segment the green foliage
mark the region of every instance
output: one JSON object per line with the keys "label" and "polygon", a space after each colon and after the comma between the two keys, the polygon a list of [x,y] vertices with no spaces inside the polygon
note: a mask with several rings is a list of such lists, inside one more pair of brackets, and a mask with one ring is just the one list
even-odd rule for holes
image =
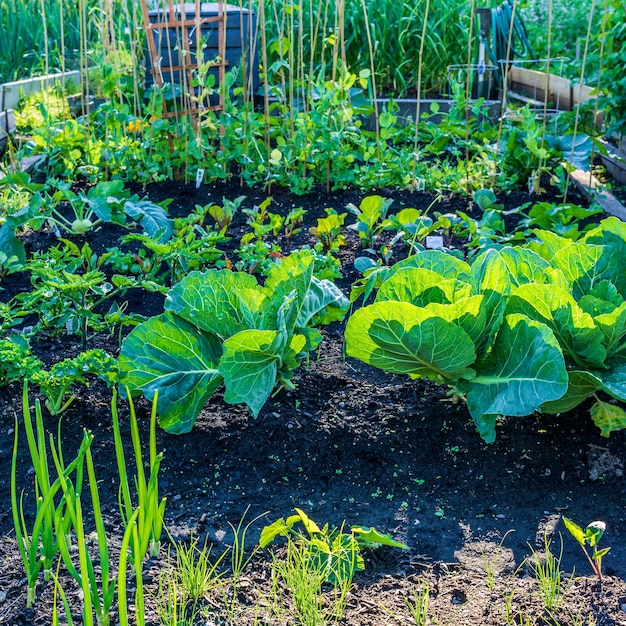
{"label": "green foliage", "polygon": [[[440,251],[423,251],[392,267],[383,275],[375,303],[354,312],[346,328],[346,353],[388,371],[429,378],[449,385],[466,396],[468,408],[483,439],[493,442],[497,415],[524,416],[538,410],[548,413],[567,411],[601,390],[617,400],[626,401],[624,378],[626,370],[626,284],[619,262],[626,250],[626,228],[615,218],[609,218],[575,242],[547,231],[537,231],[538,241],[525,248],[488,249],[468,264]],[[626,426],[626,411],[598,399],[590,414],[604,436]]]}
{"label": "green foliage", "polygon": [[[383,545],[407,549],[406,545],[392,539],[389,535],[381,533],[374,528],[357,526],[352,526],[349,533],[343,531],[343,528],[331,528],[327,523],[322,529],[300,509],[296,508],[296,514],[285,519],[281,518],[264,528],[261,533],[259,544],[261,548],[265,548],[279,536],[294,538],[297,542],[303,546],[307,569],[312,572],[321,574],[321,579],[336,586],[347,580],[352,580],[354,572],[364,570],[365,566],[361,552],[362,548],[375,548]],[[305,533],[293,528],[297,524],[302,524]]]}
{"label": "green foliage", "polygon": [[606,109],[609,134],[615,132],[626,136],[626,78],[623,70],[626,63],[626,8],[621,0],[604,0],[601,4],[602,10],[605,14],[608,22],[607,27],[608,36],[605,46],[602,70],[602,103]]}
{"label": "green foliage", "polygon": [[[610,547],[598,549],[598,545],[606,529],[606,524],[601,521],[595,521],[590,523],[584,530],[570,519],[563,517],[563,521],[566,527],[569,532],[579,544],[583,550],[590,564],[595,575],[602,581],[602,558],[610,551]],[[591,556],[587,550],[587,545],[593,549]]]}
{"label": "green foliage", "polygon": [[143,286],[149,289],[157,289],[150,280],[118,275],[112,275],[110,282],[99,266],[101,261],[86,243],[80,248],[70,240],[61,240],[62,245],[36,255],[29,263],[33,287],[32,291],[19,294],[15,299],[21,307],[20,315],[37,315],[35,331],[46,329],[53,332],[63,332],[79,335],[83,349],[87,344],[89,330],[102,331],[108,329],[112,331],[116,325],[126,323],[121,309],[115,302],[105,314],[99,312],[102,304],[118,296],[123,296],[129,288]]}
{"label": "green foliage", "polygon": [[[126,459],[122,443],[117,406],[117,393],[114,387],[111,409],[117,467],[120,478],[119,501],[123,522],[127,532],[134,526],[134,539],[130,548],[130,559],[132,563],[140,565],[149,550],[150,557],[159,557],[160,539],[162,532],[166,498],[159,499],[159,489],[158,476],[163,455],[156,452],[156,410],[159,394],[155,394],[151,415],[148,463],[144,463],[136,413],[131,399],[129,397],[130,413],[130,427],[136,471],[133,482],[135,486],[137,506],[134,506],[131,496]],[[146,464],[149,474],[146,480]]]}
{"label": "green foliage", "polygon": [[58,415],[68,409],[75,398],[73,386],[77,384],[88,385],[87,375],[96,375],[112,386],[116,379],[117,364],[115,359],[101,349],[95,349],[84,352],[73,358],[68,358],[55,363],[50,369],[46,369],[42,361],[33,355],[25,338],[17,336],[0,340],[0,384],[5,385],[15,381],[25,381],[36,385],[45,397],[45,404],[51,415]]}
{"label": "green foliage", "polygon": [[393,200],[383,198],[377,194],[370,196],[365,196],[358,207],[349,202],[347,209],[356,216],[357,220],[356,224],[352,226],[358,233],[364,248],[369,246],[384,229],[389,227],[390,223],[386,219],[388,210]]}
{"label": "green foliage", "polygon": [[340,247],[345,245],[345,237],[341,233],[347,213],[339,214],[332,208],[325,208],[326,217],[317,219],[317,226],[311,227],[309,230],[312,235],[320,240],[323,253],[329,253],[336,252]]}
{"label": "green foliage", "polygon": [[165,306],[166,312],[141,324],[124,340],[120,357],[121,382],[134,394],[142,393],[151,399],[159,392],[159,424],[169,432],[180,433],[190,431],[202,407],[223,381],[226,387],[225,400],[230,403],[245,403],[255,417],[276,386],[294,387],[290,380],[301,359],[319,344],[322,335],[311,326],[342,319],[348,305],[347,299],[333,283],[313,277],[314,257],[310,251],[301,251],[286,258],[271,270],[262,288],[251,275],[227,270],[210,270],[204,273],[192,272],[168,293]]}

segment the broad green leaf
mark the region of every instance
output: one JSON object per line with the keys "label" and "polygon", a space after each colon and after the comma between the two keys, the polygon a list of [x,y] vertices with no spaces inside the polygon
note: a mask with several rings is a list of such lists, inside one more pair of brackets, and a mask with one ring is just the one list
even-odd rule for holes
{"label": "broad green leaf", "polygon": [[534,232],[539,241],[530,241],[527,247],[551,264],[554,259],[556,254],[573,243],[571,239],[560,236],[550,231],[543,230]]}
{"label": "broad green leaf", "polygon": [[304,329],[311,324],[321,324],[325,325],[335,321],[342,321],[351,302],[334,283],[328,280],[321,280],[313,277],[300,308],[296,322],[297,330]]}
{"label": "broad green leaf", "polygon": [[608,437],[611,432],[617,431],[626,428],[626,412],[621,408],[598,399],[591,408],[591,417],[596,426],[600,429],[601,436]]}
{"label": "broad green leaf", "polygon": [[510,272],[503,258],[496,249],[488,249],[477,258],[472,265],[469,278],[472,295],[483,295],[483,301],[481,305],[486,314],[485,332],[476,345],[477,355],[482,356],[488,352],[502,323],[507,298],[511,290]]}
{"label": "broad green leaf", "polygon": [[457,279],[463,281],[468,280],[469,276],[470,268],[468,264],[452,255],[439,250],[423,250],[397,263],[388,269],[386,280],[390,279],[392,275],[396,272],[406,268],[423,268],[435,272],[445,279]]}
{"label": "broad green leaf", "polygon": [[434,316],[431,312],[408,303],[396,302],[379,302],[356,311],[349,320],[345,332],[347,354],[389,372],[407,374],[415,379],[419,377],[455,379],[461,376],[471,377],[474,373],[470,368],[476,357],[473,342],[462,328],[439,317]]}
{"label": "broad green leaf", "polygon": [[443,304],[433,303],[426,306],[427,310],[449,322],[453,323],[462,328],[468,335],[475,345],[478,345],[484,336],[487,323],[487,313],[484,306],[485,298],[483,295],[476,295],[448,304]]}
{"label": "broad green leaf", "polygon": [[626,401],[626,364],[622,363],[613,367],[607,372],[597,373],[601,381],[601,389],[619,400]]}
{"label": "broad green leaf", "polygon": [[591,316],[584,312],[568,292],[554,285],[525,284],[516,288],[510,297],[506,309],[506,314],[521,314],[546,325],[554,332],[565,355],[570,358],[578,368],[603,368],[607,354],[603,344],[604,334],[596,326]]}
{"label": "broad green leaf", "polygon": [[[601,521],[594,521],[587,526],[585,530],[585,538],[588,544],[592,547],[597,546],[603,535],[606,529],[606,524]],[[598,552],[594,554],[597,556]]]}
{"label": "broad green leaf", "polygon": [[391,216],[390,220],[391,219],[396,223],[402,227],[405,227],[411,224],[415,224],[419,220],[422,215],[422,211],[415,208],[406,208],[401,210],[397,213]]}
{"label": "broad green leaf", "polygon": [[271,524],[263,528],[260,535],[259,544],[260,548],[265,548],[278,536],[285,536],[289,533],[290,527],[286,524],[284,519],[280,518]]}
{"label": "broad green leaf", "polygon": [[490,357],[472,380],[462,382],[459,386],[467,395],[467,405],[472,416],[479,419],[486,415],[502,415],[521,416],[531,414],[547,401],[559,399],[567,390],[568,378],[564,360],[558,343],[551,330],[546,326],[521,315],[507,315],[499,331]]}
{"label": "broad green leaf", "polygon": [[601,381],[599,377],[588,371],[572,370],[568,372],[568,385],[566,393],[560,398],[552,401],[546,402],[541,405],[540,409],[543,413],[552,414],[563,413],[573,409],[601,388]]}
{"label": "broad green leaf", "polygon": [[469,285],[454,278],[443,278],[439,273],[423,268],[404,268],[397,271],[382,284],[376,297],[376,302],[389,301],[406,302],[423,307],[431,303],[450,303],[469,295]]}
{"label": "broad green leaf", "polygon": [[139,221],[145,233],[151,237],[155,237],[159,235],[158,241],[164,243],[170,240],[173,232],[173,221],[167,217],[165,209],[157,204],[146,200],[137,200],[131,199],[125,203],[123,209],[126,214],[134,220]]}
{"label": "broad green leaf", "polygon": [[177,434],[189,432],[201,410],[223,380],[217,368],[221,353],[220,343],[215,336],[204,333],[185,321],[169,313],[164,313],[137,326],[124,340],[119,358],[120,385],[129,387],[131,393],[140,392],[151,400],[158,389],[158,403],[159,423],[166,431]]}
{"label": "broad green leaf", "polygon": [[318,525],[302,510],[298,508],[294,507],[294,509],[299,516],[301,521],[305,528],[307,532],[310,536],[320,533],[321,531]]}
{"label": "broad green leaf", "polygon": [[388,534],[383,534],[373,527],[368,527],[353,525],[351,528],[352,533],[356,536],[357,542],[362,545],[370,547],[376,547],[382,545],[399,548],[407,550],[409,546],[395,540]]}
{"label": "broad green leaf", "polygon": [[624,272],[624,260],[626,257],[626,223],[615,217],[611,217],[602,221],[598,226],[587,233],[583,239],[584,243],[602,245],[605,249],[608,262],[605,268],[603,267],[604,274],[603,278],[610,280],[616,287],[621,296],[626,298],[626,272]]}
{"label": "broad green leaf", "polygon": [[302,306],[306,295],[310,288],[313,277],[314,261],[313,253],[307,250],[303,250],[292,254],[282,260],[282,262],[274,266],[267,277],[264,288],[264,293],[276,303],[280,303],[295,290],[298,311]]}
{"label": "broad green leaf", "polygon": [[259,412],[271,394],[276,384],[278,372],[283,360],[291,359],[304,348],[305,340],[301,335],[294,336],[285,351],[291,354],[284,355],[280,349],[279,332],[266,330],[243,330],[224,342],[224,352],[219,363],[219,372],[223,376],[226,390],[224,397],[225,401],[232,404],[245,403],[253,416],[257,417]]}
{"label": "broad green leaf", "polygon": [[487,443],[491,443],[495,442],[496,432],[495,428],[498,415],[472,415],[472,418],[478,432],[482,439]]}
{"label": "broad green leaf", "polygon": [[563,521],[566,528],[577,542],[584,547],[586,538],[585,535],[585,531],[581,527],[571,520],[563,516]]}
{"label": "broad green leaf", "polygon": [[193,271],[168,292],[165,304],[165,309],[174,313],[201,329],[214,334],[224,340],[243,330],[253,328],[264,328],[263,309],[264,296],[254,277],[246,273],[212,269],[202,273]]}
{"label": "broad green leaf", "polygon": [[6,216],[4,222],[0,227],[0,251],[4,252],[7,257],[15,256],[21,264],[26,263],[26,251],[24,245],[15,235],[16,230],[27,223],[35,214],[42,202],[41,194],[38,193],[31,201],[30,205],[10,215]]}
{"label": "broad green leaf", "polygon": [[597,283],[607,278],[607,270],[610,275],[609,266],[615,264],[616,260],[611,258],[604,246],[577,242],[556,252],[553,262],[556,267],[561,270],[572,287],[572,294],[577,301],[591,291]]}
{"label": "broad green leaf", "polygon": [[554,268],[538,254],[527,248],[517,247],[505,247],[499,251],[501,257],[509,271],[511,283],[513,287],[528,283],[545,283],[554,284],[564,289],[569,289],[569,285],[563,274]]}
{"label": "broad green leaf", "polygon": [[616,308],[611,312],[600,314],[595,316],[594,321],[596,325],[604,335],[604,344],[609,357],[617,357],[624,361],[626,354],[626,301]]}

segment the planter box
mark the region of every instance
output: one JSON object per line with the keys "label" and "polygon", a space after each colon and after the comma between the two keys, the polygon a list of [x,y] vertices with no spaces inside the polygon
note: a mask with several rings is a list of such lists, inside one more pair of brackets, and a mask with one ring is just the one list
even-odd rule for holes
{"label": "planter box", "polygon": [[79,84],[81,79],[79,71],[72,71],[63,73],[53,74],[45,76],[35,77],[7,83],[0,85],[0,110],[17,108],[21,97],[35,92],[39,92],[51,87],[56,83],[64,81]]}
{"label": "planter box", "polygon": [[[609,154],[605,155],[600,154],[600,158],[608,173],[617,181],[621,183],[626,183],[626,151],[624,151],[620,148],[616,148],[607,142],[602,142],[607,149]],[[620,142],[620,146],[626,143],[623,137]]]}

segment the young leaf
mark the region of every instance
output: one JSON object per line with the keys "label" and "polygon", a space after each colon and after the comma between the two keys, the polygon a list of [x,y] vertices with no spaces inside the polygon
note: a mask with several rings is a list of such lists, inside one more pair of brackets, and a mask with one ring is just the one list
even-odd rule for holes
{"label": "young leaf", "polygon": [[612,432],[626,428],[626,412],[621,408],[598,399],[591,408],[590,412],[592,420],[600,430],[601,436],[608,437]]}
{"label": "young leaf", "polygon": [[134,220],[139,221],[145,233],[149,236],[155,238],[161,243],[165,243],[171,238],[173,231],[173,224],[172,220],[168,218],[165,209],[157,204],[146,200],[137,200],[132,198],[124,204],[123,211]]}
{"label": "young leaf", "polygon": [[376,297],[376,302],[388,301],[407,302],[417,306],[424,307],[431,303],[450,303],[469,295],[470,288],[468,284],[455,278],[444,278],[436,272],[423,268],[416,268],[406,267],[395,272],[382,284]]}
{"label": "young leaf", "polygon": [[553,285],[525,284],[515,289],[508,301],[506,309],[507,314],[521,314],[546,325],[554,332],[565,355],[579,368],[603,368],[607,355],[603,345],[604,335],[595,325],[593,319],[580,308],[570,293]]}
{"label": "young leaf", "polygon": [[585,531],[573,521],[563,516],[563,521],[566,528],[574,538],[581,546],[585,545],[586,536],[585,535]]}
{"label": "young leaf", "polygon": [[[585,539],[588,544],[592,547],[597,546],[603,535],[606,529],[606,526],[605,522],[599,521],[595,521],[590,523],[587,527],[585,531]],[[597,557],[598,553],[597,552],[593,555]]]}
{"label": "young leaf", "polygon": [[246,273],[226,270],[209,270],[203,273],[193,271],[171,289],[166,298],[165,309],[174,313],[204,331],[215,334],[223,340],[249,328],[265,328],[263,303],[266,298],[254,277]]}
{"label": "young leaf", "polygon": [[262,549],[266,547],[278,536],[285,536],[288,534],[290,527],[286,524],[284,519],[280,518],[271,524],[265,527],[261,532],[259,541],[259,545]]}
{"label": "young leaf", "polygon": [[411,549],[407,545],[395,540],[388,534],[380,533],[376,528],[359,526],[353,525],[351,528],[352,533],[355,534],[358,543],[364,546],[371,547],[375,547],[383,545],[400,548],[406,550]]}

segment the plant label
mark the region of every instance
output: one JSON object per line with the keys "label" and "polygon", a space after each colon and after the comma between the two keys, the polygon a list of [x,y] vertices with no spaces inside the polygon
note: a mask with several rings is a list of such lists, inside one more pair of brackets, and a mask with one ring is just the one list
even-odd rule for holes
{"label": "plant label", "polygon": [[423,178],[416,178],[414,182],[415,190],[418,191],[424,191],[425,189],[425,179]]}
{"label": "plant label", "polygon": [[443,248],[443,236],[437,236],[431,235],[426,237],[425,245],[427,249],[432,249]]}
{"label": "plant label", "polygon": [[196,189],[198,189],[203,181],[205,170],[204,168],[198,168],[196,175]]}

